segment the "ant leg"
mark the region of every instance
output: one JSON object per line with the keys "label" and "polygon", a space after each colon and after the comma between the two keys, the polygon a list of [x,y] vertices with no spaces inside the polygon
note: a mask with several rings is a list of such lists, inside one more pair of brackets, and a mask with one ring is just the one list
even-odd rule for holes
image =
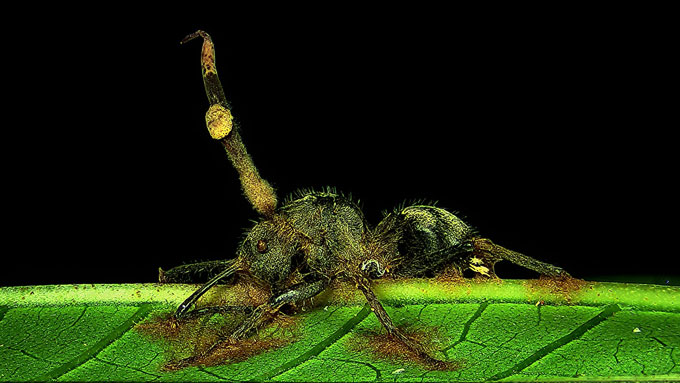
{"label": "ant leg", "polygon": [[248,314],[254,310],[250,307],[246,306],[235,306],[232,305],[228,306],[215,306],[203,307],[195,309],[185,314],[185,318],[198,317],[211,314],[215,314],[219,313],[223,314],[227,313],[244,313]]}
{"label": "ant leg", "polygon": [[281,307],[286,304],[300,302],[313,297],[322,292],[328,285],[327,281],[324,279],[309,283],[304,283],[297,285],[274,298],[269,302],[258,306],[254,311],[231,335],[231,339],[244,339],[252,330],[256,330],[261,327],[267,322],[271,320]]}
{"label": "ant leg", "polygon": [[429,354],[423,345],[402,333],[394,324],[384,308],[377,298],[375,294],[370,287],[367,279],[363,278],[357,278],[357,286],[362,292],[366,298],[373,312],[376,316],[389,335],[395,338],[408,347],[429,364],[437,365],[443,363],[443,362],[429,355]]}
{"label": "ant leg", "polygon": [[213,277],[228,267],[231,263],[230,261],[218,260],[212,261],[200,262],[182,265],[174,267],[166,271],[160,268],[159,269],[159,283],[194,283],[206,281]]}
{"label": "ant leg", "polygon": [[[238,340],[246,338],[250,333],[252,331],[261,328],[263,325],[272,320],[282,305],[278,306],[274,306],[270,303],[265,303],[255,308],[248,318],[235,329],[229,337],[234,340]],[[218,342],[222,340],[221,338]]]}
{"label": "ant leg", "polygon": [[544,275],[552,277],[570,277],[570,274],[561,268],[535,259],[515,251],[510,250],[494,243],[490,240],[485,238],[473,238],[472,241],[474,255],[479,257],[488,263],[492,265],[491,269],[493,270],[493,264],[502,259],[507,260],[518,265],[537,272]]}
{"label": "ant leg", "polygon": [[[247,319],[236,328],[229,337],[232,341],[245,338],[252,330],[256,330],[261,327],[273,318],[280,308],[287,303],[299,302],[317,295],[325,289],[328,283],[325,279],[313,282],[301,284],[283,293],[271,300],[271,302],[263,304],[254,309]],[[221,337],[201,354],[208,355],[226,339]]]}
{"label": "ant leg", "polygon": [[198,289],[181,304],[178,307],[174,315],[175,318],[181,318],[195,302],[211,288],[221,280],[230,276],[240,269],[241,265],[238,259],[230,261],[228,267],[215,276]]}

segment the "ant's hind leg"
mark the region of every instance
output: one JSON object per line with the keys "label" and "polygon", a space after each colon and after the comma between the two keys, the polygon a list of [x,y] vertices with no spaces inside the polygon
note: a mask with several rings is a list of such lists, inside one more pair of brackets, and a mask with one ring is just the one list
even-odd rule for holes
{"label": "ant's hind leg", "polygon": [[441,361],[429,355],[429,354],[423,345],[407,336],[400,330],[396,327],[382,305],[377,298],[375,294],[370,287],[368,280],[362,278],[356,281],[357,286],[362,292],[366,298],[372,310],[382,325],[390,336],[395,338],[417,354],[422,359],[429,364],[434,365],[438,365],[445,362]]}
{"label": "ant's hind leg", "polygon": [[507,260],[520,266],[550,277],[570,277],[570,274],[561,268],[535,259],[515,251],[510,250],[493,243],[491,240],[484,238],[472,238],[473,251],[473,255],[491,266],[491,270],[493,270],[493,264],[500,260]]}

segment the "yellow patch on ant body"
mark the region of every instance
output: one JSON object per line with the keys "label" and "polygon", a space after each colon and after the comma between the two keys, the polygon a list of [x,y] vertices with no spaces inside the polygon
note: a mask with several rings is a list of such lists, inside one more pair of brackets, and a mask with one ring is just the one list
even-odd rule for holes
{"label": "yellow patch on ant body", "polygon": [[490,277],[489,268],[485,266],[483,266],[483,260],[475,256],[470,259],[469,264],[470,262],[469,269],[471,270],[482,275]]}
{"label": "yellow patch on ant body", "polygon": [[490,278],[489,270],[487,267],[483,266],[479,266],[471,265],[470,268],[470,270],[485,276],[489,276]]}

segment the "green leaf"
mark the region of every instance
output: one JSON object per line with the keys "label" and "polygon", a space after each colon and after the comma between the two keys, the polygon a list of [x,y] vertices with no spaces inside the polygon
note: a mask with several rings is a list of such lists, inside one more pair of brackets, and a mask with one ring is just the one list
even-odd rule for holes
{"label": "green leaf", "polygon": [[[224,380],[291,381],[447,381],[531,380],[550,381],[573,380],[680,380],[680,287],[592,282],[566,289],[545,282],[515,280],[447,283],[433,280],[412,280],[376,284],[375,289],[396,324],[434,349],[437,356],[453,362],[448,370],[433,370],[412,360],[381,332],[381,327],[359,295],[351,291],[330,292],[317,300],[316,308],[275,323],[261,332],[251,344],[219,348],[211,359],[195,359],[197,352],[231,317],[220,314],[210,315],[179,328],[185,335],[176,335],[165,318],[196,286],[144,284],[33,286],[0,288],[0,381],[220,381]],[[205,297],[204,304],[238,304],[238,294],[221,285]]]}

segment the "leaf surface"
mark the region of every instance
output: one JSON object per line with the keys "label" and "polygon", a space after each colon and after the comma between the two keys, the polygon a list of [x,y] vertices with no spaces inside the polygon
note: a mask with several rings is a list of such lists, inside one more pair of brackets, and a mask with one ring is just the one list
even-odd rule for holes
{"label": "leaf surface", "polygon": [[[542,381],[579,380],[680,380],[680,287],[610,283],[587,283],[576,291],[558,292],[529,281],[471,282],[454,284],[431,281],[413,280],[378,284],[375,289],[395,323],[408,332],[425,334],[429,344],[441,358],[454,362],[456,367],[448,370],[432,370],[401,355],[387,355],[375,346],[386,340],[377,320],[356,294],[327,294],[316,308],[295,316],[295,327],[272,326],[262,337],[289,339],[286,343],[235,362],[208,366],[197,365],[176,369],[166,368],[173,358],[189,355],[198,346],[165,339],[151,339],[139,327],[170,313],[196,286],[157,284],[36,286],[0,288],[0,381],[229,381],[450,381],[537,380]],[[205,298],[229,302],[230,290],[220,287]]]}

